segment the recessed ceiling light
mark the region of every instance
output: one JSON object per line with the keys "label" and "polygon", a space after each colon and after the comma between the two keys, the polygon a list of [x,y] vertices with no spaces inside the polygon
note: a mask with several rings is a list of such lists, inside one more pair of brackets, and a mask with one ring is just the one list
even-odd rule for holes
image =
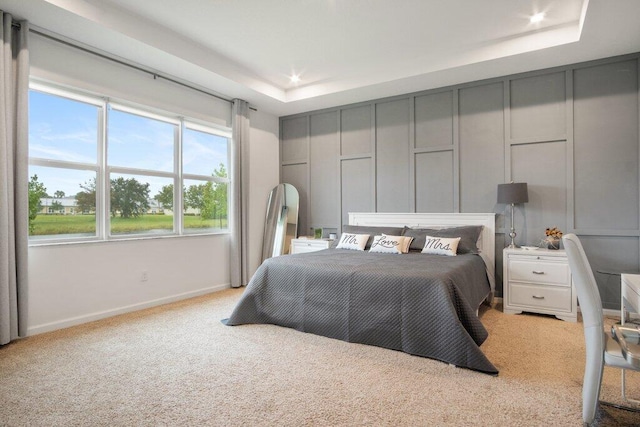
{"label": "recessed ceiling light", "polygon": [[300,76],[296,74],[294,74],[290,76],[290,79],[291,83],[298,83],[300,80]]}
{"label": "recessed ceiling light", "polygon": [[544,13],[538,13],[530,17],[530,23],[538,23],[542,21],[544,19],[545,15]]}

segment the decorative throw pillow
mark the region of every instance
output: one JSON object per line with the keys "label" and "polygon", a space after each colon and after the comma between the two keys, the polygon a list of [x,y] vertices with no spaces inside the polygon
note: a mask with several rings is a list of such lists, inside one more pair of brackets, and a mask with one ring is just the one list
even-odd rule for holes
{"label": "decorative throw pillow", "polygon": [[[402,235],[403,227],[373,226],[366,226],[346,225],[342,226],[342,233],[362,234],[366,234],[370,235],[370,236],[365,247],[365,250],[369,249],[373,242],[373,237],[376,235],[380,235],[384,234],[389,235]],[[340,239],[335,239],[331,247],[333,248],[337,247],[338,242],[339,244]]]}
{"label": "decorative throw pillow", "polygon": [[443,228],[438,229],[434,228],[413,228],[405,227],[402,234],[404,236],[412,236],[414,239],[410,246],[410,250],[421,251],[425,244],[425,236],[442,237],[447,238],[460,237],[461,239],[458,245],[457,254],[478,254],[479,252],[477,245],[478,240],[483,227],[482,225],[474,225],[472,226],[463,226]]}
{"label": "decorative throw pillow", "polygon": [[452,256],[456,256],[457,252],[457,248],[460,241],[460,237],[452,238],[426,236],[426,242],[424,248],[422,249],[422,253],[442,255]]}
{"label": "decorative throw pillow", "polygon": [[410,246],[414,238],[409,236],[400,236],[403,238],[403,242],[401,250],[403,254],[405,254],[409,252],[410,248]]}
{"label": "decorative throw pillow", "polygon": [[371,252],[388,253],[401,254],[405,246],[405,238],[401,236],[388,236],[383,234],[381,235],[375,236],[373,242],[369,251]]}
{"label": "decorative throw pillow", "polygon": [[368,240],[369,236],[368,234],[362,234],[342,233],[340,240],[336,248],[341,249],[347,249],[363,251]]}

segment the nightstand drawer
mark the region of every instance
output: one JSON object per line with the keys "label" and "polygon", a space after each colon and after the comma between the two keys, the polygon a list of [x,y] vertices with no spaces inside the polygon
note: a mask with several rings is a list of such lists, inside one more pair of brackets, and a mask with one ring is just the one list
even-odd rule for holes
{"label": "nightstand drawer", "polygon": [[517,306],[525,309],[528,307],[548,310],[570,312],[572,311],[572,288],[568,287],[546,286],[512,283],[509,290],[508,303],[511,306]]}
{"label": "nightstand drawer", "polygon": [[304,253],[313,252],[329,248],[331,240],[326,239],[292,239],[291,244],[291,254],[297,254]]}
{"label": "nightstand drawer", "polygon": [[570,287],[569,274],[569,266],[565,263],[544,262],[539,260],[535,261],[515,260],[509,260],[509,279],[515,281],[539,283],[559,285],[561,286]]}

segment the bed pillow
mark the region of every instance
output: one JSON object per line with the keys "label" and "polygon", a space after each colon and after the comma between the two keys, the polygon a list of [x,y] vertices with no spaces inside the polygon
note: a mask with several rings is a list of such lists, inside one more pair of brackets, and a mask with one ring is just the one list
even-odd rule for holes
{"label": "bed pillow", "polygon": [[413,239],[413,237],[407,236],[399,236],[402,237],[403,241],[401,249],[402,253],[405,254],[409,252],[411,243],[412,243]]}
{"label": "bed pillow", "polygon": [[401,236],[388,236],[383,234],[375,236],[372,244],[368,252],[377,253],[389,253],[400,254],[404,253],[403,250],[406,247],[405,242],[405,237]]}
{"label": "bed pillow", "polygon": [[365,246],[369,238],[369,234],[360,234],[346,233],[342,233],[341,237],[338,243],[336,248],[341,249],[346,249],[363,251],[365,250]]}
{"label": "bed pillow", "polygon": [[[365,249],[369,249],[372,245],[374,236],[383,234],[387,235],[402,236],[403,227],[373,226],[363,226],[349,225],[345,225],[341,228],[343,233],[361,234],[369,234],[370,236],[366,244]],[[334,240],[331,247],[337,247],[341,239],[339,235],[338,239]]]}
{"label": "bed pillow", "polygon": [[460,241],[457,250],[457,254],[478,254],[479,250],[477,246],[477,242],[483,227],[482,225],[475,225],[471,226],[463,226],[438,229],[430,228],[413,228],[405,227],[403,231],[402,235],[414,238],[410,246],[410,250],[420,251],[424,248],[426,236],[441,237],[447,238],[460,237]]}
{"label": "bed pillow", "polygon": [[457,256],[457,250],[461,237],[451,238],[438,237],[430,236],[425,236],[425,244],[422,250],[422,253],[431,254],[453,256]]}

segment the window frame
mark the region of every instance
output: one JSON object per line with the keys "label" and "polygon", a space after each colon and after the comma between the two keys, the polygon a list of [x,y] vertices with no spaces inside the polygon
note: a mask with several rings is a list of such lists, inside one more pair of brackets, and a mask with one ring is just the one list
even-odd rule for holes
{"label": "window frame", "polygon": [[[96,232],[94,236],[45,235],[29,237],[29,246],[69,243],[98,242],[223,234],[229,234],[231,229],[229,219],[232,208],[230,205],[231,177],[230,171],[226,179],[210,175],[183,174],[183,136],[186,129],[202,132],[227,139],[227,171],[231,169],[231,155],[232,133],[230,128],[141,105],[124,100],[111,98],[32,79],[29,85],[29,92],[34,91],[92,105],[99,109],[97,117],[97,151],[95,164],[63,160],[48,159],[29,155],[28,162],[29,166],[50,167],[71,170],[93,171],[96,175]],[[111,233],[110,197],[111,186],[107,185],[112,174],[118,174],[170,178],[173,185],[173,223],[171,231],[155,233],[139,232],[115,235]],[[167,171],[110,165],[108,159],[109,138],[108,129],[109,111],[113,110],[175,125],[173,139],[173,171]],[[228,191],[227,228],[184,229],[183,190],[185,180],[194,180],[228,184]]]}

